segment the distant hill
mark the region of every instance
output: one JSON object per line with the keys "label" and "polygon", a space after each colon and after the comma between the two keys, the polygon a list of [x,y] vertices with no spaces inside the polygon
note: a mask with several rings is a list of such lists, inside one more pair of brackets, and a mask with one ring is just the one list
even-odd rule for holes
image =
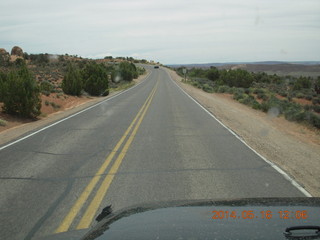
{"label": "distant hill", "polygon": [[210,68],[211,66],[220,67],[218,66],[233,65],[237,65],[248,64],[253,65],[251,64],[268,65],[286,64],[290,64],[309,65],[320,65],[320,61],[294,61],[290,62],[282,61],[260,61],[256,62],[235,62],[215,63],[204,63],[196,64],[198,63],[190,64],[171,64],[167,66],[174,68],[183,67],[181,66],[188,68],[196,67],[201,68]]}
{"label": "distant hill", "polygon": [[270,61],[265,61],[263,62],[239,62],[217,63],[193,64],[186,64],[182,65],[182,64],[169,65],[169,67],[176,68],[180,67],[193,68],[209,68],[213,66],[219,69],[241,69],[246,70],[250,72],[265,72],[268,74],[286,75],[299,76],[305,76],[316,77],[320,76],[320,61],[300,61],[292,62]]}

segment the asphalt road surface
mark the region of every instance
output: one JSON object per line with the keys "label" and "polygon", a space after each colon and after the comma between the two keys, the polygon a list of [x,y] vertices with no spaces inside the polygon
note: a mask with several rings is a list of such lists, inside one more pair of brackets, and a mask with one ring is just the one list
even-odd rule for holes
{"label": "asphalt road surface", "polygon": [[133,88],[92,108],[0,150],[0,239],[32,239],[50,234],[88,228],[94,224],[96,215],[106,206],[112,204],[114,211],[135,204],[158,201],[198,199],[264,197],[304,197],[303,193],[219,123],[179,88],[171,79],[164,69],[154,69],[150,67],[151,74],[145,81]]}

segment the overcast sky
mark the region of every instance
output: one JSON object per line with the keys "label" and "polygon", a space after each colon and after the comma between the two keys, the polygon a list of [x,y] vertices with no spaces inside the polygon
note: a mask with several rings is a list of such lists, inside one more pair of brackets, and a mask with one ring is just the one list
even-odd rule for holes
{"label": "overcast sky", "polygon": [[110,55],[114,56],[129,56],[159,61],[164,64],[179,63],[197,63],[243,61],[283,60],[288,61],[311,60],[320,61],[320,0],[5,0],[0,0],[0,48],[4,48],[10,52],[13,46],[18,45],[25,51],[29,53],[47,53],[80,55],[84,57],[99,58]]}

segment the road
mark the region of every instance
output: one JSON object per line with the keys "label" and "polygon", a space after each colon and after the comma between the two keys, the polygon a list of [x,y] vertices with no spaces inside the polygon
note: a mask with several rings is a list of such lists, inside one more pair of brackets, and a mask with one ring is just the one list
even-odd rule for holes
{"label": "road", "polygon": [[0,218],[1,224],[0,233],[1,239],[34,239],[41,236],[79,229],[85,229],[94,224],[94,219],[104,206],[112,204],[114,210],[146,202],[173,200],[258,197],[300,197],[305,195],[212,117],[175,84],[164,69],[154,69],[149,67],[152,73],[145,81],[133,88],[90,109],[4,148],[0,152]]}

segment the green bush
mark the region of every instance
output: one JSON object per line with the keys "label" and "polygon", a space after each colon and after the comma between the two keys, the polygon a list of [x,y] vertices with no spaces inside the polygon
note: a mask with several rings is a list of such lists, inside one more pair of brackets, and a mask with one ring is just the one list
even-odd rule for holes
{"label": "green bush", "polygon": [[251,106],[252,108],[257,110],[261,110],[261,108],[262,108],[260,103],[255,100],[254,101]]}
{"label": "green bush", "polygon": [[241,89],[236,89],[235,93],[234,91],[233,99],[237,100],[238,102],[240,99],[244,99],[248,97],[248,95],[244,93],[245,92]]}
{"label": "green bush", "polygon": [[0,119],[0,126],[6,126],[7,125],[7,121],[6,121],[2,119]]}
{"label": "green bush", "polygon": [[315,127],[320,129],[320,116],[316,114],[312,113],[310,113],[309,119],[309,123]]}
{"label": "green bush", "polygon": [[311,87],[311,80],[309,78],[303,77],[299,77],[294,84],[293,89],[294,90],[300,90],[304,88],[307,89]]}
{"label": "green bush", "polygon": [[48,96],[54,89],[54,86],[48,81],[42,81],[40,84],[40,91],[44,94]]}
{"label": "green bush", "polygon": [[218,86],[217,90],[215,90],[219,93],[223,93],[228,92],[230,91],[230,87],[225,85],[221,85],[223,86]]}
{"label": "green bush", "polygon": [[207,84],[204,84],[202,87],[203,91],[210,93],[214,92],[213,91],[213,88]]}
{"label": "green bush", "polygon": [[294,107],[292,106],[290,107],[284,111],[284,115],[287,120],[292,121],[302,122],[303,121],[306,119],[306,112],[300,108],[298,107]]}
{"label": "green bush", "polygon": [[5,73],[0,71],[0,102],[4,101],[3,100],[3,97],[5,93],[4,91],[5,83],[6,82],[8,77],[6,73],[5,75]]}
{"label": "green bush", "polygon": [[320,105],[313,105],[312,108],[315,112],[320,113]]}
{"label": "green bush", "polygon": [[82,87],[82,78],[78,68],[74,65],[70,63],[69,63],[67,68],[67,72],[63,79],[62,84],[62,88],[64,92],[64,93],[72,95],[80,96],[81,95]]}
{"label": "green bush", "polygon": [[55,103],[56,102],[50,102],[50,104],[55,110],[61,108],[61,106],[60,105]]}
{"label": "green bush", "polygon": [[11,114],[17,115],[23,117],[35,117],[40,115],[41,104],[40,91],[36,81],[24,63],[23,65],[14,70],[9,73],[6,81],[3,85],[3,93],[2,99],[4,104],[3,108],[6,113]]}
{"label": "green bush", "polygon": [[133,79],[138,77],[138,74],[136,66],[132,63],[126,62],[121,62],[119,65],[119,70],[118,70],[122,79],[126,81],[132,81]]}
{"label": "green bush", "polygon": [[298,93],[297,92],[296,97],[300,99],[305,97],[306,96],[302,93]]}
{"label": "green bush", "polygon": [[320,97],[314,97],[312,100],[312,104],[315,105],[320,104]]}
{"label": "green bush", "polygon": [[106,69],[103,65],[93,62],[86,65],[82,72],[82,76],[84,83],[84,90],[91,95],[95,96],[99,96],[103,94],[108,88],[108,75]]}

